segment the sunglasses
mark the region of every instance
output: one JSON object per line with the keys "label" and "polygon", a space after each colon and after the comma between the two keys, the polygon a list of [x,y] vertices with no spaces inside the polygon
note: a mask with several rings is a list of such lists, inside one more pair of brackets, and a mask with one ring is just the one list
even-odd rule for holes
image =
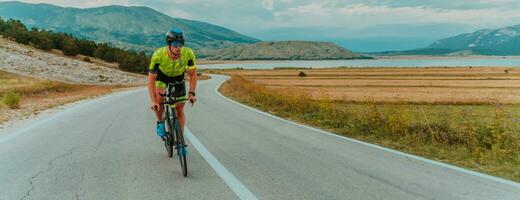
{"label": "sunglasses", "polygon": [[171,46],[176,47],[182,47],[183,46],[181,42],[175,41],[174,41],[170,43]]}

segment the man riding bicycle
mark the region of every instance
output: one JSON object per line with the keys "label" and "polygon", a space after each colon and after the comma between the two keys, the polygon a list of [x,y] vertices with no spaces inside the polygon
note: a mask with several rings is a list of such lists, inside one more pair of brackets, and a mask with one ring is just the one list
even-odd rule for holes
{"label": "man riding bicycle", "polygon": [[[152,56],[149,67],[148,82],[148,89],[152,105],[151,107],[155,112],[157,120],[157,135],[162,138],[166,137],[165,123],[164,125],[163,116],[164,108],[160,103],[164,101],[165,97],[160,94],[165,95],[167,84],[174,84],[175,88],[174,95],[178,101],[175,105],[176,112],[183,130],[185,123],[184,107],[186,100],[193,104],[196,102],[195,91],[197,83],[197,77],[194,52],[190,48],[184,47],[185,38],[183,32],[178,29],[174,28],[166,33],[166,43],[167,45],[156,50]],[[188,72],[189,78],[189,91],[187,95],[184,82],[186,70]]]}

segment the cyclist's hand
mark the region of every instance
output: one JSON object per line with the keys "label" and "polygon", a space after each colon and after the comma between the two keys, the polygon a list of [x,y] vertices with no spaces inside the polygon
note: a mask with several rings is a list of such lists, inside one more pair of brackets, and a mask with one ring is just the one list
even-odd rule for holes
{"label": "cyclist's hand", "polygon": [[188,98],[188,100],[192,105],[192,107],[195,102],[196,104],[197,98],[197,97],[193,95],[190,94]]}
{"label": "cyclist's hand", "polygon": [[152,110],[157,111],[159,110],[159,105],[160,107],[159,103],[152,103],[151,108]]}

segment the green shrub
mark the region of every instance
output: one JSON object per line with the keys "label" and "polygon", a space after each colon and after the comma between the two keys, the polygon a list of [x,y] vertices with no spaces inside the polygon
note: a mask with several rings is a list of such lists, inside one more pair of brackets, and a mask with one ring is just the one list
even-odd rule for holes
{"label": "green shrub", "polygon": [[89,57],[85,57],[84,56],[83,61],[91,63],[92,62],[90,58]]}
{"label": "green shrub", "polygon": [[4,104],[8,106],[12,109],[19,108],[21,100],[21,98],[20,94],[14,92],[11,92],[7,93],[3,96],[2,101]]}

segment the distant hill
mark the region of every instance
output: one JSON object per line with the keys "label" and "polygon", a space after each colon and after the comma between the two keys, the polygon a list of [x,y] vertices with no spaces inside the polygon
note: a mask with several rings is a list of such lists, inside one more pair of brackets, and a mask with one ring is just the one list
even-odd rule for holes
{"label": "distant hill", "polygon": [[516,25],[497,29],[485,29],[470,33],[462,34],[444,39],[439,40],[430,45],[428,48],[439,49],[449,49],[457,51],[470,51],[475,54],[492,55],[520,55],[520,25]]}
{"label": "distant hill", "polygon": [[106,6],[102,7],[82,9],[76,8],[68,8],[47,4],[32,4],[17,2],[0,2],[0,17],[6,19],[11,18],[18,19],[28,26],[70,33],[78,37],[90,39],[100,42],[108,42],[120,47],[149,51],[153,48],[164,44],[164,35],[168,29],[175,26],[184,30],[188,41],[187,45],[195,49],[204,48],[221,48],[230,46],[234,44],[249,43],[254,43],[260,41],[256,39],[236,32],[223,27],[203,22],[171,17],[147,7]]}
{"label": "distant hill", "polygon": [[499,56],[512,55],[520,55],[520,25],[516,25],[497,29],[485,29],[476,31],[472,33],[466,33],[443,39],[436,41],[427,47],[426,48],[404,51],[394,51],[371,53],[371,55],[450,55],[457,56],[480,55],[495,55]]}
{"label": "distant hill", "polygon": [[335,59],[370,59],[370,57],[363,56],[352,52],[351,51],[338,46],[332,43],[326,42],[296,41],[281,41],[279,42],[259,42],[254,44],[238,45],[229,48],[219,49],[203,49],[198,51],[199,57],[214,60],[312,60]]}

